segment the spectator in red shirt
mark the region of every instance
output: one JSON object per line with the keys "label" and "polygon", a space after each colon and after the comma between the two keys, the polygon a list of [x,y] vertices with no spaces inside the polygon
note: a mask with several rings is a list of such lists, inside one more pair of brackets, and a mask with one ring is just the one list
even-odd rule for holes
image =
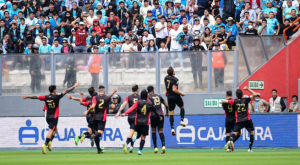
{"label": "spectator in red shirt", "polygon": [[112,11],[110,11],[109,16],[107,19],[107,22],[109,22],[110,20],[114,20],[112,21],[116,23],[116,27],[120,27],[120,21],[119,17],[115,16],[115,13]]}
{"label": "spectator in red shirt", "polygon": [[75,46],[76,44],[75,49],[75,53],[87,53],[87,46],[86,39],[88,35],[88,28],[86,27],[85,26],[83,22],[80,22],[79,25],[79,27],[75,27],[76,37]]}

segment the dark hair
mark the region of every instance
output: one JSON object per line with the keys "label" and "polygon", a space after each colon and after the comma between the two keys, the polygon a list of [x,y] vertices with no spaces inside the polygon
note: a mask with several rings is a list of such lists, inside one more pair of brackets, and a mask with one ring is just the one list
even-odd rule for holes
{"label": "dark hair", "polygon": [[88,91],[91,97],[92,95],[93,97],[93,95],[95,92],[95,88],[94,87],[90,87],[88,90]]}
{"label": "dark hair", "polygon": [[146,90],[144,89],[143,89],[140,94],[141,99],[146,100],[148,96],[148,94]]}
{"label": "dark hair", "polygon": [[50,93],[51,93],[55,92],[53,91],[56,90],[56,85],[50,85],[49,88],[48,88]]}
{"label": "dark hair", "polygon": [[272,89],[272,93],[274,90],[277,94],[277,90],[276,89]]}
{"label": "dark hair", "polygon": [[296,11],[295,9],[290,10],[293,11],[293,10]]}
{"label": "dark hair", "polygon": [[57,39],[55,39],[54,42],[56,41],[60,41]]}
{"label": "dark hair", "polygon": [[154,89],[155,88],[151,85],[150,84],[147,88],[148,93],[153,91]]}
{"label": "dark hair", "polygon": [[217,21],[218,18],[222,20],[223,19],[219,16],[217,16],[216,19]]}
{"label": "dark hair", "polygon": [[232,96],[232,92],[233,91],[229,90],[227,91],[226,92],[227,97],[228,96]]}
{"label": "dark hair", "polygon": [[174,70],[172,67],[169,67],[167,71],[167,73],[169,76],[173,76]]}
{"label": "dark hair", "polygon": [[[208,37],[208,35],[212,34],[211,33],[211,30],[210,33],[211,34],[206,34],[204,31],[204,37]],[[208,29],[210,30],[211,29],[207,27],[206,26],[205,30]]]}
{"label": "dark hair", "polygon": [[297,95],[293,95],[292,98],[296,98],[296,100],[298,100],[298,96]]}
{"label": "dark hair", "polygon": [[264,21],[267,22],[267,20],[265,18],[261,21],[264,22]]}
{"label": "dark hair", "polygon": [[98,14],[102,15],[102,11],[97,11],[96,14],[97,16]]}
{"label": "dark hair", "polygon": [[210,21],[206,18],[204,18],[203,21],[207,21],[205,20]]}
{"label": "dark hair", "polygon": [[134,84],[132,87],[132,92],[134,92],[138,91],[139,88],[137,84]]}
{"label": "dark hair", "polygon": [[245,12],[244,13],[244,14],[248,13],[249,15],[249,12],[247,11]]}
{"label": "dark hair", "polygon": [[241,89],[237,89],[236,92],[236,96],[239,100],[240,99],[243,97],[243,91]]}
{"label": "dark hair", "polygon": [[285,19],[284,22],[286,21],[290,22],[290,20],[289,19]]}
{"label": "dark hair", "polygon": [[103,85],[99,85],[99,89],[105,89],[105,86]]}
{"label": "dark hair", "polygon": [[157,51],[156,46],[154,40],[152,39],[150,40],[149,39],[149,43],[147,47],[148,47],[148,51],[149,53],[151,46],[150,48],[150,41],[152,41],[154,42],[154,43],[153,47],[155,52]]}
{"label": "dark hair", "polygon": [[269,14],[272,13],[274,14],[274,12],[270,11]]}

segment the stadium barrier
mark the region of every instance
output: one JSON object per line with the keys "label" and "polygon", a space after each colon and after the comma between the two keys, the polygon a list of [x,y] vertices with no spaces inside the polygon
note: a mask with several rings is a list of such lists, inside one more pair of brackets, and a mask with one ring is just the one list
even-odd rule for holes
{"label": "stadium barrier", "polygon": [[[176,136],[172,136],[171,133],[168,118],[165,118],[164,132],[166,141],[167,148],[222,148],[225,143],[226,132],[224,127],[225,121],[224,115],[188,115],[185,119],[186,127],[179,126],[180,116],[175,116],[175,129],[177,133]],[[265,115],[251,115],[255,128],[255,136],[254,147],[268,147],[272,148],[283,147],[300,147],[300,115],[292,114],[281,115],[279,114],[269,114]],[[43,144],[44,140],[45,131],[47,132],[48,128],[45,130],[44,126],[45,121],[43,117],[0,117],[1,132],[10,136],[3,136],[0,144],[0,148],[32,148],[39,147]],[[87,130],[87,125],[85,117],[59,117],[58,132],[54,139],[53,146],[54,147],[90,147],[90,140],[88,139],[76,146],[74,142],[74,137],[79,135]],[[106,126],[103,137],[101,139],[101,146],[105,147],[120,148],[123,141],[126,140],[129,129],[127,118],[121,118],[116,119],[112,116],[108,116]],[[235,147],[248,147],[249,141],[249,135],[245,129],[243,129],[241,137],[236,143]],[[150,128],[149,133],[151,135],[147,137],[145,147],[153,147]],[[157,136],[158,147],[161,147],[159,136]],[[139,140],[136,141],[135,147],[139,146]],[[14,124],[10,123],[14,120]]]}

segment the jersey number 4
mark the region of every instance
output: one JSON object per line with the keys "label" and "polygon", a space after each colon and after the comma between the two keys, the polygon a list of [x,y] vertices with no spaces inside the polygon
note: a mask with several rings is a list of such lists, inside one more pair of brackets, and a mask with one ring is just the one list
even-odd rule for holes
{"label": "jersey number 4", "polygon": [[141,111],[145,116],[147,112],[147,110],[146,105],[145,104],[141,110]]}
{"label": "jersey number 4", "polygon": [[243,104],[237,104],[237,111],[238,113],[245,112],[246,111],[244,102]]}

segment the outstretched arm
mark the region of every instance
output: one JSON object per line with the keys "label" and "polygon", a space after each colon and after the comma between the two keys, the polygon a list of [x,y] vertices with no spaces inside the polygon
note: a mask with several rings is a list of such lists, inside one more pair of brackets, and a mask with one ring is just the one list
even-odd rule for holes
{"label": "outstretched arm", "polygon": [[29,96],[26,94],[25,94],[21,97],[25,100],[26,99],[39,99],[39,97],[37,96]]}
{"label": "outstretched arm", "polygon": [[80,93],[80,97],[79,101],[81,105],[84,105],[84,101],[83,103],[82,98],[84,93],[82,92]]}
{"label": "outstretched arm", "polygon": [[122,105],[120,107],[116,115],[115,114],[115,118],[118,118],[123,109],[125,108],[128,103],[127,101],[124,101]]}
{"label": "outstretched arm", "polygon": [[119,90],[115,89],[114,90],[110,95],[107,96],[110,97],[111,97]]}
{"label": "outstretched arm", "polygon": [[138,106],[138,102],[135,102],[132,107],[129,108],[126,112],[121,115],[122,116],[124,117],[125,115],[130,113],[135,110]]}
{"label": "outstretched arm", "polygon": [[80,85],[80,82],[77,82],[74,86],[69,88],[63,92],[63,95],[65,95],[73,90]]}
{"label": "outstretched arm", "polygon": [[71,95],[68,95],[68,98],[72,100],[79,101],[80,101],[80,98],[76,98]]}
{"label": "outstretched arm", "polygon": [[257,93],[250,89],[246,86],[245,85],[244,90],[245,90],[250,92],[251,94],[250,98],[252,99],[257,96]]}

